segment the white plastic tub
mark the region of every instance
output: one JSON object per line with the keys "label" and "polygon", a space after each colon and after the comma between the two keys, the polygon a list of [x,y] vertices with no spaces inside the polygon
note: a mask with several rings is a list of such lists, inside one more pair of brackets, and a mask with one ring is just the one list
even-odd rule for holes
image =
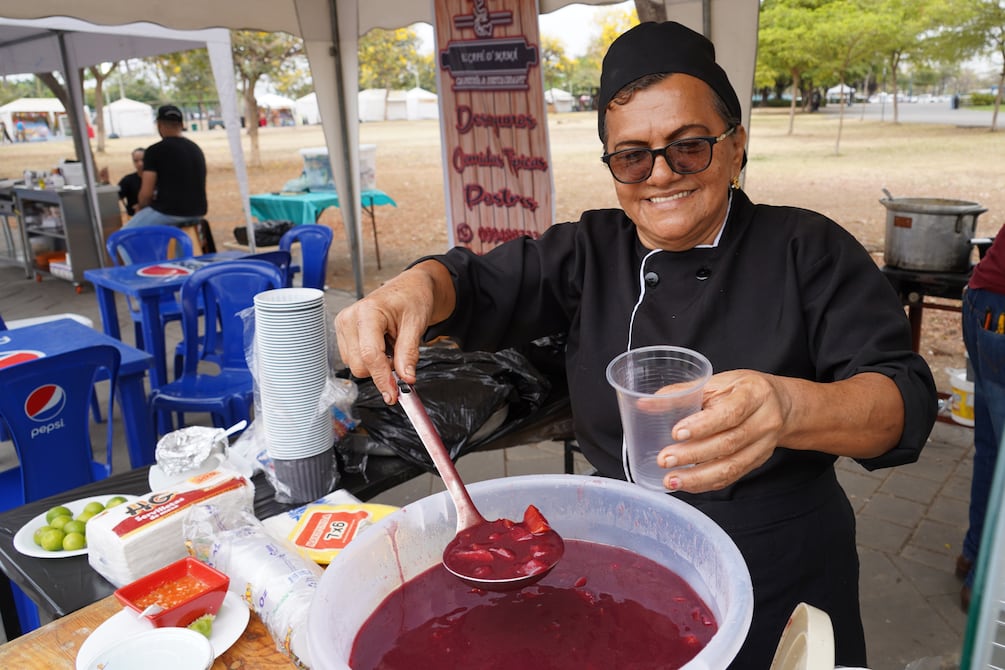
{"label": "white plastic tub", "polygon": [[945,368],[950,377],[951,389],[951,418],[956,422],[968,426],[974,426],[974,383],[966,378],[967,369]]}
{"label": "white plastic tub", "polygon": [[[711,608],[720,627],[707,646],[684,667],[688,670],[716,670],[726,667],[741,647],[751,623],[753,600],[749,572],[736,546],[714,522],[693,508],[667,494],[653,493],[633,484],[597,477],[565,475],[533,475],[486,481],[468,486],[474,501],[486,518],[521,518],[527,504],[535,504],[564,538],[588,540],[621,547],[654,560],[680,575]],[[387,517],[349,544],[327,568],[311,605],[308,630],[308,643],[312,670],[346,670],[357,631],[387,595],[440,561],[443,548],[455,534],[455,510],[446,492],[414,502]]]}
{"label": "white plastic tub", "polygon": [[[318,190],[335,190],[332,170],[327,147],[313,147],[299,150],[304,162],[304,173],[308,188],[313,191]],[[359,146],[360,167],[359,177],[361,191],[376,189],[376,144],[363,144]]]}

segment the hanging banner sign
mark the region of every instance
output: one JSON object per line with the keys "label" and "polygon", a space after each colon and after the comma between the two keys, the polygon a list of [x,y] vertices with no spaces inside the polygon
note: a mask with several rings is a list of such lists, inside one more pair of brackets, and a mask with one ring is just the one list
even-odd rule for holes
{"label": "hanging banner sign", "polygon": [[462,245],[482,254],[501,243],[522,236],[538,237],[554,220],[553,185],[540,60],[537,0],[435,0],[435,29],[437,49],[438,81],[449,246]]}

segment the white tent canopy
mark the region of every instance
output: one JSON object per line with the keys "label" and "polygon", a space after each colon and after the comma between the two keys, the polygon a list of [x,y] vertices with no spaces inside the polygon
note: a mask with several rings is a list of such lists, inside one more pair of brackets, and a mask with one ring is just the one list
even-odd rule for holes
{"label": "white tent canopy", "polygon": [[103,112],[105,127],[109,133],[121,137],[153,135],[157,133],[154,119],[155,113],[151,105],[127,98],[121,98],[103,106]]}
{"label": "white tent canopy", "polygon": [[289,98],[280,95],[269,93],[263,94],[256,94],[256,100],[259,107],[273,109],[286,109],[293,110],[296,106],[296,102]]}
{"label": "white tent canopy", "polygon": [[[362,296],[361,216],[359,174],[359,129],[357,119],[358,60],[357,51],[358,37],[375,27],[392,29],[420,22],[433,23],[433,3],[427,0],[183,0],[167,3],[151,0],[114,3],[103,0],[34,0],[22,3],[8,3],[0,13],[21,19],[70,14],[98,24],[116,25],[144,21],[185,31],[210,27],[283,31],[300,36],[304,42],[319,105],[337,190],[344,195],[342,211],[353,256],[357,294]],[[730,76],[742,101],[751,100],[756,49],[758,0],[664,0],[668,16],[709,36],[718,46],[718,59]],[[548,13],[573,2],[569,0],[539,0],[539,12]],[[583,4],[613,4],[617,0],[578,0]],[[749,122],[749,103],[744,106],[744,122]],[[235,124],[227,122],[228,133]]]}
{"label": "white tent canopy", "polygon": [[320,113],[317,99],[317,95],[314,91],[301,97],[296,100],[296,113],[298,121],[305,124],[317,124],[321,123]]}
{"label": "white tent canopy", "polygon": [[[247,225],[251,226],[248,182],[239,133],[239,118],[229,31],[224,29],[178,30],[147,23],[100,25],[75,18],[60,17],[32,19],[67,11],[66,5],[46,11],[37,4],[22,8],[6,7],[0,10],[5,14],[18,14],[18,19],[0,18],[0,75],[62,71],[72,104],[69,113],[73,124],[76,153],[82,164],[89,189],[92,221],[100,221],[96,188],[96,170],[86,144],[87,120],[73,110],[83,110],[82,91],[79,70],[89,65],[205,47],[210,57],[244,207]],[[104,248],[99,225],[94,225],[97,248]],[[86,3],[80,2],[74,8],[81,8]],[[85,16],[86,12],[74,12],[79,16]]]}
{"label": "white tent canopy", "polygon": [[409,120],[432,119],[439,119],[438,95],[420,87],[415,87],[407,91],[406,97],[407,111],[407,117]]}

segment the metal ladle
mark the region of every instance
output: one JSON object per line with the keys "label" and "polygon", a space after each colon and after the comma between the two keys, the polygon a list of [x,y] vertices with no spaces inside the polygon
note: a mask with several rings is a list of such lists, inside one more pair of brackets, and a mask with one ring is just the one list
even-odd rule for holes
{"label": "metal ladle", "polygon": [[[399,401],[440,475],[456,509],[457,517],[456,534],[480,525],[491,524],[478,511],[460,477],[437,430],[428,415],[423,404],[411,384],[402,381],[395,373],[394,377],[399,389]],[[563,552],[559,551],[552,562],[544,569],[533,574],[501,579],[486,579],[456,572],[445,559],[443,567],[468,585],[490,591],[515,590],[539,581],[551,571],[561,558]],[[444,558],[451,549],[452,543],[444,550]]]}

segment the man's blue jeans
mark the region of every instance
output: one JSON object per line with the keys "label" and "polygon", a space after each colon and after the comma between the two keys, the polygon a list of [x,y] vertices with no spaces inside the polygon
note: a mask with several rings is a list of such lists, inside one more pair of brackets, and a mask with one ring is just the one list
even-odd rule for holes
{"label": "man's blue jeans", "polygon": [[176,226],[182,223],[200,220],[201,216],[179,216],[164,214],[148,206],[140,210],[125,223],[123,227],[127,228],[154,225],[172,225]]}
{"label": "man's blue jeans", "polygon": [[[974,443],[975,447],[969,513],[969,528],[964,540],[962,553],[968,560],[975,561],[978,555],[996,463],[1005,425],[1005,335],[996,332],[999,315],[1005,313],[1005,296],[985,289],[968,289],[963,296],[962,321],[963,338],[973,371],[974,393]],[[967,586],[973,586],[974,572],[973,568],[965,581]],[[983,328],[989,310],[991,315],[990,329]]]}

